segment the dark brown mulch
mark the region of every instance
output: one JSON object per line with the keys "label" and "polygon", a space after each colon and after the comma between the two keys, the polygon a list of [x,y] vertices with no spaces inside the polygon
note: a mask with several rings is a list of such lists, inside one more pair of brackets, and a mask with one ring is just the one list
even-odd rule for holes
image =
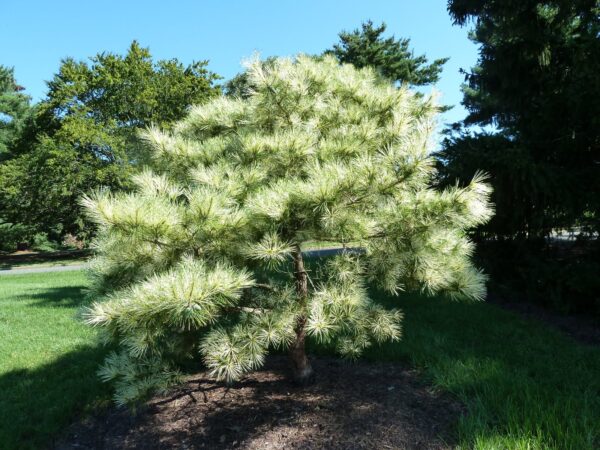
{"label": "dark brown mulch", "polygon": [[415,372],[394,364],[347,363],[329,359],[317,359],[312,362],[318,376],[317,384],[302,388],[288,382],[286,358],[273,356],[263,370],[251,374],[244,380],[230,387],[214,382],[203,373],[191,378],[185,386],[169,396],[153,398],[136,416],[123,409],[117,409],[73,425],[55,448],[61,450],[72,449],[230,449],[453,449],[455,442],[454,427],[464,409],[456,400],[431,388],[420,380]]}

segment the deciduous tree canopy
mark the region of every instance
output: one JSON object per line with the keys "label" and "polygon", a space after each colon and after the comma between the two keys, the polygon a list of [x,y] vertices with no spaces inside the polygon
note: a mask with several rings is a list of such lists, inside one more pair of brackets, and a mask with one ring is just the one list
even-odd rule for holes
{"label": "deciduous tree canopy", "polygon": [[139,151],[136,136],[139,129],[152,125],[168,129],[171,123],[182,118],[191,104],[200,104],[219,93],[219,88],[213,85],[218,76],[207,70],[205,61],[184,65],[175,59],[154,61],[149,51],[134,41],[125,56],[101,52],[88,62],[66,59],[62,62],[58,72],[48,84],[49,91],[46,98],[38,105],[36,117],[16,140],[11,150],[13,159],[0,167],[0,203],[8,221],[31,225],[34,231],[48,232],[57,237],[65,233],[84,234],[93,230],[85,224],[78,201],[83,193],[104,186],[114,190],[127,189],[132,168],[144,160],[145,155]]}

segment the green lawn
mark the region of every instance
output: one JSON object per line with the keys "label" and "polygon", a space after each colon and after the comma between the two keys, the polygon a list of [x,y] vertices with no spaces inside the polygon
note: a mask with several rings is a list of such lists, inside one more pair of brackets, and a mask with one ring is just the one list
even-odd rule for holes
{"label": "green lawn", "polygon": [[[458,420],[458,431],[462,448],[497,449],[591,449],[600,447],[600,348],[581,345],[546,326],[484,303],[462,303],[411,296],[391,298],[380,293],[374,293],[383,303],[400,305],[405,313],[405,336],[402,342],[371,349],[365,357],[371,360],[393,360],[408,361],[417,367],[431,383],[454,394],[467,406],[468,414]],[[98,383],[95,372],[104,352],[94,346],[93,333],[76,321],[76,313],[81,301],[85,279],[81,271],[7,276],[0,278],[0,429],[0,447],[8,449],[46,446],[59,430],[87,409],[107,402],[107,387]]]}
{"label": "green lawn", "polygon": [[[487,303],[464,303],[406,295],[399,302],[405,313],[405,335],[402,343],[385,345],[369,352],[367,357],[372,360],[407,360],[422,371],[433,384],[456,395],[468,408],[468,414],[459,421],[458,430],[462,448],[493,449],[566,449],[580,450],[600,448],[600,348],[582,345],[540,322],[525,319]],[[387,305],[398,304],[398,299],[379,294],[379,298]]]}
{"label": "green lawn", "polygon": [[76,314],[82,302],[82,293],[86,280],[82,271],[44,273],[21,275],[7,275],[0,277],[0,449],[44,448],[61,429],[86,410],[109,397],[107,387],[99,382],[95,374],[98,365],[103,358],[104,351],[95,346],[94,332],[81,324],[77,319]]}

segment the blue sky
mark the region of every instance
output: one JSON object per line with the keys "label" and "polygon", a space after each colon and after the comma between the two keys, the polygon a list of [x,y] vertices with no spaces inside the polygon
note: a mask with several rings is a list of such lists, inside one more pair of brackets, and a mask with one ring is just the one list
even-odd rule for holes
{"label": "blue sky", "polygon": [[299,52],[320,53],[337,41],[337,34],[342,30],[351,30],[360,26],[361,22],[370,19],[377,24],[384,20],[388,25],[388,31],[398,37],[408,37],[416,54],[425,54],[431,59],[450,56],[436,89],[442,93],[442,103],[456,106],[442,117],[444,122],[460,121],[466,114],[461,105],[460,83],[464,80],[458,69],[472,67],[477,57],[477,47],[467,39],[468,30],[453,25],[446,11],[446,0],[310,0],[300,1],[286,0],[172,1],[106,0],[100,2],[64,0],[49,1],[1,0],[3,21],[0,31],[0,64],[15,67],[17,80],[36,101],[44,97],[46,90],[46,82],[57,71],[61,58],[70,56],[81,60],[102,51],[124,53],[133,39],[150,48],[155,58],[177,58],[186,64],[194,60],[208,59],[210,69],[229,79],[240,70],[240,61],[257,50],[264,57],[272,55],[292,55]]}

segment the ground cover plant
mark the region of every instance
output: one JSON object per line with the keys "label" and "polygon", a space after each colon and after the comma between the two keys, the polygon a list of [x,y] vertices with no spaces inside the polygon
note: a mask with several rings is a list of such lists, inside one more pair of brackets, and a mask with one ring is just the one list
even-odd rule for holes
{"label": "ground cover plant", "polygon": [[[154,170],[136,176],[137,192],[126,194],[99,193],[83,200],[89,215],[99,226],[92,295],[97,301],[87,314],[87,322],[101,329],[106,340],[119,345],[121,350],[110,355],[101,372],[103,379],[115,382],[117,403],[130,403],[177,380],[180,361],[201,357],[217,379],[232,381],[261,366],[269,349],[282,348],[289,352],[295,381],[306,384],[314,374],[304,348],[306,339],[332,344],[340,355],[356,359],[371,344],[401,338],[401,311],[381,308],[370,299],[364,286],[370,281],[393,293],[406,289],[448,293],[455,298],[483,299],[486,279],[469,261],[473,248],[464,231],[490,218],[489,190],[478,176],[465,187],[436,191],[429,186],[435,175],[430,150],[437,108],[431,98],[424,98],[403,87],[399,89],[371,69],[339,64],[333,57],[316,58],[301,56],[295,59],[277,59],[266,65],[254,60],[247,68],[252,90],[246,98],[220,98],[197,107],[169,133],[150,128],[144,135],[154,155]],[[346,252],[320,265],[312,278],[305,268],[301,246],[312,240],[359,243],[361,252]],[[277,279],[268,275],[267,270],[280,271]]]}

